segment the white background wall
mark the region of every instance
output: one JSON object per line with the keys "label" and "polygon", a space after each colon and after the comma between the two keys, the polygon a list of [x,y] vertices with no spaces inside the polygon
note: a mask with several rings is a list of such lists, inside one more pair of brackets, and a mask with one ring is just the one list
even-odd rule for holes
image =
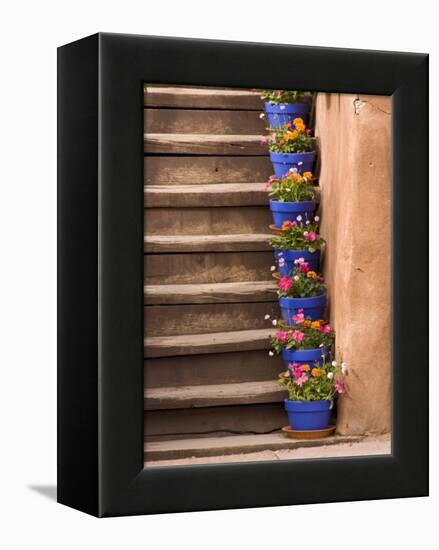
{"label": "white background wall", "polygon": [[[86,549],[99,545],[109,549],[143,547],[166,549],[274,548],[286,545],[290,548],[327,548],[335,544],[340,548],[432,548],[437,541],[438,499],[438,400],[434,390],[438,383],[436,354],[432,353],[431,384],[432,391],[431,498],[185,514],[99,520],[59,505],[40,492],[54,493],[56,458],[56,46],[99,31],[359,48],[427,52],[431,53],[431,98],[438,97],[438,70],[437,20],[432,1],[419,0],[415,3],[371,0],[366,2],[315,0],[311,2],[277,1],[260,2],[173,0],[158,2],[123,0],[59,2],[27,1],[3,3],[0,21],[1,160],[0,229],[1,248],[0,349],[0,464],[0,543],[3,548]],[[439,199],[433,160],[431,205]],[[437,128],[437,102],[431,101],[431,128]],[[432,312],[438,307],[437,290],[431,299]],[[432,331],[438,330],[437,314],[432,316]],[[435,258],[432,254],[432,269],[436,268]],[[432,131],[432,145],[438,144]],[[433,344],[438,340],[433,332]]]}

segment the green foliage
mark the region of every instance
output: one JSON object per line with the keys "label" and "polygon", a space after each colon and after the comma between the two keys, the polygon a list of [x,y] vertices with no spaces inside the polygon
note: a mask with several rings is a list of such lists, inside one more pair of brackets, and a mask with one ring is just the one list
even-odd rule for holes
{"label": "green foliage", "polygon": [[345,393],[344,376],[344,363],[330,362],[324,360],[322,365],[304,365],[290,364],[289,370],[284,373],[278,381],[280,385],[285,386],[288,391],[288,398],[292,401],[314,401],[327,400],[332,402],[336,394]]}
{"label": "green foliage", "polygon": [[330,325],[322,320],[312,322],[310,319],[305,319],[291,327],[287,326],[283,321],[278,322],[279,329],[270,341],[274,351],[278,354],[284,349],[295,351],[300,350],[317,349],[321,347],[331,347],[335,340],[335,334]]}
{"label": "green foliage", "polygon": [[297,222],[284,222],[284,226],[288,223],[295,224],[284,230],[283,234],[270,239],[269,244],[274,248],[281,250],[305,250],[311,253],[321,249],[325,244],[325,240],[317,233],[318,227],[317,223],[311,223],[307,225],[298,225]]}
{"label": "green foliage", "polygon": [[313,186],[313,176],[311,172],[305,172],[302,176],[295,167],[285,175],[280,179],[273,176],[270,177],[267,183],[266,188],[270,197],[280,202],[298,202],[314,200],[315,198],[315,190]]}
{"label": "green foliage", "polygon": [[259,90],[260,95],[262,100],[269,103],[273,104],[277,104],[298,103],[302,101],[306,93],[306,92],[297,91],[279,90]]}

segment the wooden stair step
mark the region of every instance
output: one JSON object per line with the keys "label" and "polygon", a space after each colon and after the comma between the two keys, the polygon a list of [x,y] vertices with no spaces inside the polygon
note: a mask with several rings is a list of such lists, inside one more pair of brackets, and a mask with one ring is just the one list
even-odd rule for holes
{"label": "wooden stair step", "polygon": [[163,357],[186,355],[193,355],[228,352],[252,350],[267,350],[271,348],[270,342],[270,338],[274,333],[273,327],[266,329],[261,329],[220,332],[200,334],[191,334],[160,337],[148,337],[144,338],[144,354],[146,358]]}
{"label": "wooden stair step", "polygon": [[235,134],[239,135],[244,134],[263,134],[266,130],[266,124],[265,120],[260,118],[258,111],[250,110],[201,109],[148,108],[144,110],[144,133],[210,134]]}
{"label": "wooden stair step", "polygon": [[266,183],[224,183],[222,184],[174,185],[148,185],[144,186],[144,206],[149,208],[164,207],[204,207],[247,206],[268,205],[268,197],[265,187]]}
{"label": "wooden stair step", "polygon": [[273,174],[273,168],[268,155],[255,157],[241,156],[158,156],[144,156],[144,180],[146,185],[158,185],[205,184],[267,181],[269,176]]}
{"label": "wooden stair step", "polygon": [[148,86],[144,93],[144,105],[154,107],[206,108],[223,109],[240,109],[261,111],[263,108],[263,103],[258,94],[255,93],[250,90],[238,90],[207,88],[183,87]]}
{"label": "wooden stair step", "polygon": [[157,133],[144,134],[144,153],[153,153],[205,155],[253,155],[268,156],[268,149],[266,145],[261,144],[261,135],[239,135],[227,134],[223,135],[199,134],[179,134]]}
{"label": "wooden stair step", "polygon": [[[298,440],[288,439],[281,431],[272,434],[242,435],[171,440],[165,441],[144,441],[144,457],[146,461],[156,461],[192,457],[205,457],[258,452],[268,450],[274,451],[284,449],[294,449],[327,445],[334,445],[344,443],[353,443],[363,440],[362,436],[334,436],[322,439]],[[287,419],[285,414],[285,424],[287,424]]]}
{"label": "wooden stair step", "polygon": [[228,283],[182,284],[148,285],[144,285],[144,302],[149,305],[176,304],[226,303],[227,302],[250,302],[273,301],[276,297],[277,285],[273,279],[265,281],[249,281]]}
{"label": "wooden stair step", "polygon": [[267,241],[273,236],[270,234],[253,234],[231,234],[209,235],[148,235],[144,237],[144,252],[157,253],[176,252],[180,253],[191,252],[223,252],[262,251],[272,250]]}
{"label": "wooden stair step", "polygon": [[281,402],[287,397],[287,391],[274,380],[268,381],[261,381],[238,383],[185,386],[177,386],[158,388],[147,388],[144,392],[144,410],[179,409],[249,404]]}

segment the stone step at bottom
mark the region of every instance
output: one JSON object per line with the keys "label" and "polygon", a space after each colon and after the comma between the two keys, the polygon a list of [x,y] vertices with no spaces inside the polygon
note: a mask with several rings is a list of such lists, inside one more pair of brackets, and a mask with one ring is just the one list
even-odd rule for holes
{"label": "stone step at bottom", "polygon": [[164,441],[144,441],[144,460],[148,462],[152,461],[169,460],[190,457],[205,457],[260,452],[269,450],[274,451],[284,449],[294,449],[344,443],[353,443],[363,440],[362,436],[332,436],[321,439],[299,440],[289,439],[280,431],[272,434],[252,435],[242,435],[205,438],[183,439]]}

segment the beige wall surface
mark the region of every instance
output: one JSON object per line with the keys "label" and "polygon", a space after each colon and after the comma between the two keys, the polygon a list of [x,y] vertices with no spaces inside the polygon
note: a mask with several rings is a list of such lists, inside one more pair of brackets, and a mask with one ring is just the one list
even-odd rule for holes
{"label": "beige wall surface", "polygon": [[321,231],[327,242],[324,260],[324,272],[329,289],[330,317],[337,334],[336,341],[337,356],[349,364],[348,393],[340,398],[337,431],[342,434],[382,433],[390,431],[391,417],[391,248],[391,104],[390,97],[319,93],[316,102],[316,135],[320,151]]}

